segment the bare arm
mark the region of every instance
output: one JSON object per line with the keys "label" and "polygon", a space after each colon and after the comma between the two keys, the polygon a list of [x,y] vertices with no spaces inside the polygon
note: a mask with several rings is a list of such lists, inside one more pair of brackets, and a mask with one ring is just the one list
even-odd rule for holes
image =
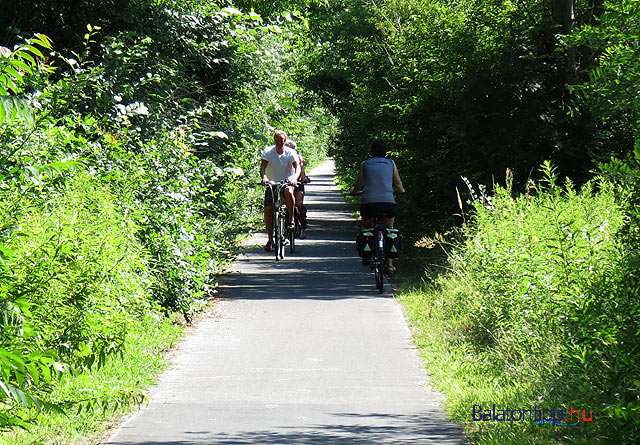
{"label": "bare arm", "polygon": [[304,182],[307,178],[305,170],[305,164],[302,155],[298,154],[299,159],[300,163],[300,181]]}
{"label": "bare arm", "polygon": [[354,195],[360,191],[361,191],[364,185],[364,182],[363,167],[361,163],[356,183],[352,188],[351,187],[350,194]]}
{"label": "bare arm", "polygon": [[299,176],[301,172],[299,162],[295,161],[291,163],[294,169],[294,173],[289,177],[289,181],[292,185],[296,185]]}
{"label": "bare arm", "polygon": [[393,185],[395,188],[396,192],[401,194],[405,193],[405,191],[396,165],[394,161],[393,181]]}
{"label": "bare arm", "polygon": [[261,181],[262,185],[266,185],[269,181],[269,179],[266,175],[266,170],[268,163],[269,162],[263,159],[262,160],[260,169]]}

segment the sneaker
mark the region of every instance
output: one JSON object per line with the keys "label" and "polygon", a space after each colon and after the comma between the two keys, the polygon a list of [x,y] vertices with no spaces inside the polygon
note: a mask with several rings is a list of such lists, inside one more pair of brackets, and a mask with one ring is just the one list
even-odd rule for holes
{"label": "sneaker", "polygon": [[264,247],[265,251],[269,252],[274,250],[274,246],[273,242],[269,241],[268,241]]}

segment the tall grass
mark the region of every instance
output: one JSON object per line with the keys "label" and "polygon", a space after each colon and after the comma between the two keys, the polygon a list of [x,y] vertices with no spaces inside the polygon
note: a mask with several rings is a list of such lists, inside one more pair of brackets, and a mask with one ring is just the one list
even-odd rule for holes
{"label": "tall grass", "polygon": [[[640,327],[637,270],[631,266],[637,259],[637,246],[629,246],[622,237],[627,219],[613,183],[595,179],[577,191],[569,181],[560,186],[552,168],[548,164],[543,167],[544,180],[525,195],[513,197],[509,190],[498,187],[490,199],[480,197],[473,204],[472,217],[463,229],[461,241],[449,251],[448,271],[430,282],[406,292],[400,297],[405,301],[420,344],[437,382],[449,394],[451,411],[456,419],[467,423],[471,439],[477,443],[514,443],[594,442],[631,443],[640,433],[638,410],[640,365],[637,360]],[[534,421],[473,421],[473,405],[492,408],[494,404],[501,409],[564,409],[565,417],[570,417],[570,407],[593,411],[592,421],[582,421],[570,426],[538,424]]]}
{"label": "tall grass", "polygon": [[[100,179],[86,171],[80,169],[73,178],[58,177],[46,180],[42,177],[32,184],[23,178],[19,187],[0,187],[0,273],[0,427],[16,425],[25,427],[38,413],[39,409],[57,412],[65,407],[50,396],[61,380],[104,364],[108,354],[124,351],[128,333],[138,326],[141,319],[158,311],[148,297],[151,282],[147,254],[136,237],[137,226],[131,217],[122,214],[110,190]],[[101,400],[86,393],[82,400],[90,404]]]}
{"label": "tall grass", "polygon": [[[166,350],[174,345],[183,331],[169,320],[151,316],[145,316],[137,320],[127,334],[121,354],[109,355],[101,368],[93,367],[76,373],[72,376],[64,376],[51,392],[50,398],[64,408],[66,412],[37,412],[33,421],[27,429],[15,428],[0,433],[0,441],[3,445],[97,443],[106,430],[115,425],[119,417],[131,409],[132,405],[145,403],[144,390],[154,383],[155,376],[167,367]],[[87,400],[94,403],[82,403]]]}

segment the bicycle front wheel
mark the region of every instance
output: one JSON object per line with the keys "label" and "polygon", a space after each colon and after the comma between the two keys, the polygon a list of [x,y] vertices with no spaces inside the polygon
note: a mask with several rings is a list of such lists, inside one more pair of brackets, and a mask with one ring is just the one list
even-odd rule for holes
{"label": "bicycle front wheel", "polygon": [[290,252],[293,253],[295,252],[295,241],[298,224],[296,219],[296,223],[293,230],[288,230],[288,237],[290,245]]}
{"label": "bicycle front wheel", "polygon": [[286,229],[286,219],[284,213],[279,213],[278,222],[279,220],[278,227],[279,248],[276,253],[279,254],[280,259],[284,259],[285,253]]}
{"label": "bicycle front wheel", "polygon": [[280,215],[276,209],[273,216],[273,237],[275,257],[276,261],[280,260],[279,259],[279,254],[280,248],[282,241],[280,235],[279,229],[280,223]]}

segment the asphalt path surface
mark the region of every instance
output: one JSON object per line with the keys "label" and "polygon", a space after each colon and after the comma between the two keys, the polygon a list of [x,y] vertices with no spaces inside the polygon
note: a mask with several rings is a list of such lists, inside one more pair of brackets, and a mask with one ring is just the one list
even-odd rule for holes
{"label": "asphalt path surface", "polygon": [[354,247],[358,228],[354,217],[333,182],[333,162],[329,160],[311,172],[305,200],[309,221],[306,240],[298,240],[296,252],[276,262],[274,255],[263,250],[267,234],[255,234],[222,281],[223,297],[217,308],[217,316],[205,318],[181,344],[169,370],[163,374],[149,395],[149,403],[120,426],[107,442],[114,444],[309,444],[332,443],[372,444],[385,443],[427,444],[464,444],[462,427],[447,421],[441,406],[443,396],[430,390],[427,375],[414,345],[400,305],[392,298],[390,284],[385,282],[385,293],[379,294],[369,269],[361,264]]}

